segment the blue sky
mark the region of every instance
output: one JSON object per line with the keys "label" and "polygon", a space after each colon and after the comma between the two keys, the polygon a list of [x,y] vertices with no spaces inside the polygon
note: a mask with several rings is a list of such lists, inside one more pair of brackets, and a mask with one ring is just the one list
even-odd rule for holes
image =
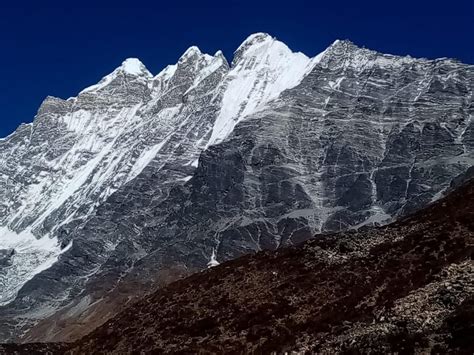
{"label": "blue sky", "polygon": [[2,1],[0,8],[0,111],[0,137],[6,136],[22,122],[31,122],[41,102],[48,95],[66,98],[76,95],[81,89],[97,82],[116,67],[127,57],[139,57],[154,75],[168,64],[173,64],[189,46],[196,45],[206,52],[213,53],[220,48],[230,60],[233,52],[248,35],[255,32],[267,32],[283,41],[291,48],[312,56],[320,52],[336,39],[349,39],[361,46],[389,53],[422,57],[452,57],[474,65],[474,0],[465,0],[448,2],[419,0],[375,1],[308,1],[298,0],[284,1],[232,0],[166,1],[88,1]]}

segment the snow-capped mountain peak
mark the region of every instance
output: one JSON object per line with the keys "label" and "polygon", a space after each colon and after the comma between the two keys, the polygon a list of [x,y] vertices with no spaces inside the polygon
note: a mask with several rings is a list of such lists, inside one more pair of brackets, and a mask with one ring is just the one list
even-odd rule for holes
{"label": "snow-capped mountain peak", "polygon": [[122,62],[122,63],[119,69],[125,73],[130,75],[141,76],[139,75],[144,75],[148,77],[152,77],[151,73],[147,70],[145,66],[139,59],[135,58],[129,58]]}
{"label": "snow-capped mountain peak", "polygon": [[[15,133],[0,141],[0,249],[6,268],[0,268],[0,317],[18,317],[27,326],[44,316],[44,308],[53,312],[68,302],[83,302],[74,295],[94,289],[97,281],[113,288],[116,282],[102,275],[127,275],[129,266],[149,256],[143,273],[137,268],[132,273],[142,278],[160,271],[162,267],[191,263],[192,269],[206,266],[209,254],[198,251],[219,244],[219,261],[252,250],[297,242],[301,231],[329,231],[376,222],[429,200],[472,163],[472,71],[472,67],[446,61],[428,61],[383,55],[339,40],[313,59],[289,49],[285,44],[262,32],[249,36],[236,51],[231,67],[220,50],[213,55],[204,54],[195,46],[189,48],[177,61],[153,77],[138,59],[129,58],[99,82],[70,99],[46,98],[32,124],[20,126]],[[0,335],[20,331],[8,320],[0,325]],[[55,288],[55,299],[51,298],[50,286]],[[204,261],[191,255],[207,255]],[[28,317],[21,311],[30,308]]]}
{"label": "snow-capped mountain peak", "polygon": [[196,46],[191,46],[185,51],[179,59],[178,64],[182,63],[186,63],[192,61],[203,61],[207,63],[213,60],[214,57],[206,53],[204,53]]}
{"label": "snow-capped mountain peak", "polygon": [[296,86],[311,69],[314,64],[306,55],[298,52],[293,52],[283,43],[265,33],[258,33],[248,37],[236,50],[230,71],[222,85],[226,88],[221,112],[215,123],[213,132],[208,144],[211,145],[222,141],[228,136],[238,122],[270,101],[276,98],[285,90]]}
{"label": "snow-capped mountain peak", "polygon": [[220,50],[218,50],[214,55],[214,57],[218,57],[225,58],[225,57],[222,51]]}
{"label": "snow-capped mountain peak", "polygon": [[239,52],[244,51],[248,48],[257,45],[261,44],[265,42],[273,41],[276,39],[267,33],[259,32],[260,33],[255,33],[248,36],[241,44],[237,49],[235,52]]}
{"label": "snow-capped mountain peak", "polygon": [[184,52],[180,58],[180,61],[187,58],[191,57],[195,55],[199,56],[203,54],[202,53],[200,49],[196,46],[191,46]]}
{"label": "snow-capped mountain peak", "polygon": [[122,62],[122,64],[109,74],[104,77],[96,84],[88,87],[82,90],[79,94],[90,93],[96,93],[101,90],[107,87],[112,83],[119,79],[120,80],[129,80],[127,78],[133,78],[130,80],[147,80],[152,78],[152,75],[145,66],[139,59],[135,58],[128,58]]}

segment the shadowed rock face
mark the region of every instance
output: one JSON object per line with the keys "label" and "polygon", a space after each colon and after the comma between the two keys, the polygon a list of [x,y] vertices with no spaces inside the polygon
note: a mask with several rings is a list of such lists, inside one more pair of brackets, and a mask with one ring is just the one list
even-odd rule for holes
{"label": "shadowed rock face", "polygon": [[6,267],[7,266],[11,264],[11,259],[14,254],[15,254],[15,250],[13,249],[0,249],[0,266]]}
{"label": "shadowed rock face", "polygon": [[296,246],[249,255],[227,262],[174,283],[136,303],[82,339],[70,345],[47,344],[4,347],[6,351],[36,346],[70,354],[147,352],[172,353],[263,353],[292,351],[316,353],[427,353],[473,353],[474,346],[474,181],[469,181],[445,198],[410,216],[384,227],[368,227],[363,230],[322,235]]}
{"label": "shadowed rock face", "polygon": [[[293,52],[267,35],[251,36],[237,51],[230,69],[220,53],[210,59],[193,47],[185,53],[178,63],[152,78],[141,68],[138,76],[121,72],[111,81],[107,79],[82,93],[75,100],[45,102],[34,125],[54,123],[58,136],[48,153],[52,159],[61,159],[78,140],[67,130],[69,139],[63,138],[60,124],[71,124],[64,118],[79,109],[109,112],[100,118],[120,127],[120,134],[104,134],[101,120],[79,121],[105,141],[106,154],[96,163],[97,150],[82,152],[79,165],[98,164],[80,190],[45,218],[33,223],[36,235],[47,234],[57,239],[61,248],[54,264],[25,283],[15,299],[0,309],[0,317],[10,320],[0,325],[0,334],[5,339],[16,338],[21,330],[27,330],[24,340],[72,340],[115,314],[115,309],[134,298],[182,276],[206,268],[214,249],[219,262],[264,249],[273,250],[298,243],[319,232],[332,232],[387,222],[404,216],[439,198],[452,182],[466,175],[474,159],[473,99],[474,68],[448,59],[430,61],[386,55],[359,48],[347,41],[338,41],[312,60]],[[27,125],[5,141],[0,141],[0,149],[31,152],[21,142],[29,142],[32,131],[37,147],[46,137]],[[7,225],[19,232],[31,222],[26,217]],[[15,177],[15,161],[7,161]],[[295,68],[290,78],[281,74]],[[37,221],[34,209],[28,216]],[[115,165],[113,157],[122,154]],[[35,154],[28,161],[38,160]]]}

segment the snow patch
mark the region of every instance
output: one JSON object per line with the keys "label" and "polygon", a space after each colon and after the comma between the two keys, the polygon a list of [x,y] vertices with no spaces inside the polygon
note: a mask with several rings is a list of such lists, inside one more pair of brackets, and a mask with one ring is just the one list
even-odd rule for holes
{"label": "snow patch", "polygon": [[122,63],[121,68],[122,70],[128,74],[133,75],[138,75],[145,74],[150,77],[151,77],[151,75],[148,71],[144,65],[139,59],[135,58],[128,58]]}
{"label": "snow patch", "polygon": [[215,249],[213,249],[212,254],[210,258],[210,261],[208,262],[207,267],[210,268],[220,265],[216,258],[216,253]]}
{"label": "snow patch", "polygon": [[0,287],[2,291],[0,294],[0,306],[6,305],[14,300],[18,292],[25,283],[41,272],[51,267],[58,259],[59,255],[68,250],[72,245],[72,243],[65,248],[61,250],[57,238],[51,238],[44,236],[39,240],[28,230],[17,233],[12,231],[6,227],[0,227],[0,249],[13,249],[14,253],[11,258],[10,265],[0,268]]}
{"label": "snow patch", "polygon": [[183,178],[177,179],[177,181],[180,181],[187,182],[192,179],[193,176],[191,175],[192,176],[187,176]]}
{"label": "snow patch", "polygon": [[335,90],[339,90],[340,85],[341,83],[344,79],[344,77],[337,78],[335,82],[331,81],[328,82],[328,86],[329,85],[331,89]]}
{"label": "snow patch", "polygon": [[128,181],[133,179],[140,174],[143,170],[155,157],[168,140],[168,139],[163,140],[163,141],[147,150],[143,151],[139,157],[135,162],[130,171]]}

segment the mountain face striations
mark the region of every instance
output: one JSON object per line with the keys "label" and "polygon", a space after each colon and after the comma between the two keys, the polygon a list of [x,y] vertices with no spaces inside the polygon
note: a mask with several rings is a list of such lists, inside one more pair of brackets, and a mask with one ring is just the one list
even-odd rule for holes
{"label": "mountain face striations", "polygon": [[119,353],[160,351],[168,353],[278,353],[295,351],[301,353],[472,353],[474,349],[474,182],[473,179],[443,199],[416,213],[384,227],[322,235],[299,246],[242,257],[175,283],[140,301],[71,346],[71,353]]}
{"label": "mountain face striations", "polygon": [[188,353],[343,353],[402,353],[417,354],[436,353],[471,354],[474,349],[474,181],[471,179],[428,207],[388,225],[320,235],[299,245],[240,257],[173,283],[133,304],[83,338],[71,343],[0,344],[0,353],[30,354],[35,353],[63,354]]}
{"label": "mountain face striations", "polygon": [[209,261],[220,262],[265,249],[273,250],[299,243],[314,234],[360,228],[367,225],[384,224],[419,209],[442,196],[452,183],[471,174],[474,160],[474,132],[473,113],[474,67],[448,59],[426,60],[382,54],[355,46],[347,41],[337,41],[313,59],[289,50],[287,46],[264,33],[253,34],[237,49],[230,65],[219,51],[213,56],[201,53],[197,47],[190,47],[177,62],[154,77],[137,59],[129,59],[95,85],[66,100],[49,97],[42,104],[33,123],[21,126],[12,135],[0,141],[0,278],[0,340],[74,340],[115,314],[119,306],[175,279],[206,268]]}

